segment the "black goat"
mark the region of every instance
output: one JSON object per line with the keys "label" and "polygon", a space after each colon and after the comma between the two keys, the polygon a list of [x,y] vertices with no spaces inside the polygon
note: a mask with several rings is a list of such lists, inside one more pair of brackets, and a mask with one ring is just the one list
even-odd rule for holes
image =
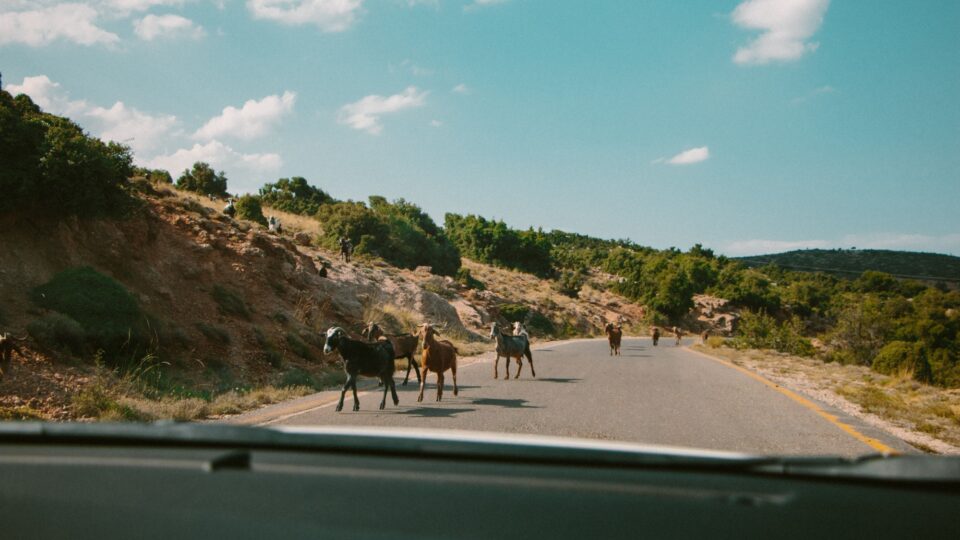
{"label": "black goat", "polygon": [[380,380],[384,387],[384,392],[379,408],[384,410],[388,388],[392,394],[392,398],[395,405],[399,403],[393,376],[395,370],[393,346],[387,339],[371,343],[350,339],[341,327],[331,327],[326,334],[324,353],[329,354],[335,349],[339,352],[344,364],[344,370],[347,375],[336,410],[338,412],[342,410],[346,391],[352,387],[354,403],[353,411],[359,411],[359,403],[357,393],[357,375],[374,376]]}
{"label": "black goat", "polygon": [[421,380],[421,375],[419,365],[415,357],[418,348],[419,340],[418,335],[408,334],[410,333],[387,335],[376,322],[371,322],[361,331],[361,335],[369,341],[375,341],[381,337],[384,337],[390,341],[393,346],[395,355],[395,359],[405,358],[409,361],[405,377],[402,384],[407,385],[411,369],[415,370],[418,384]]}

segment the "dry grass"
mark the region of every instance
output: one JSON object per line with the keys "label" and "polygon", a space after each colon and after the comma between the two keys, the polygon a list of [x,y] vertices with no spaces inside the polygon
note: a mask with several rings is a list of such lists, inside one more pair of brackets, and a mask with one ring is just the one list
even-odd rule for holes
{"label": "dry grass", "polygon": [[926,385],[913,379],[911,373],[903,372],[890,376],[879,374],[866,367],[823,362],[817,359],[797,357],[771,351],[737,350],[725,347],[711,348],[698,346],[694,348],[725,359],[758,373],[777,383],[834,406],[874,424],[874,417],[886,423],[878,427],[894,429],[896,435],[918,448],[943,453],[960,453],[960,389],[947,389]]}

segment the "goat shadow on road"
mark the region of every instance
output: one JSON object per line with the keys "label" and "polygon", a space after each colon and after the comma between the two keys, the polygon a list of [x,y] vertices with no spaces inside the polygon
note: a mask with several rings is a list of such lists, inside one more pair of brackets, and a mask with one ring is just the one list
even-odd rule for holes
{"label": "goat shadow on road", "polygon": [[541,407],[527,405],[528,401],[524,399],[507,399],[485,398],[478,398],[471,401],[472,405],[484,405],[497,406],[505,408],[539,408]]}
{"label": "goat shadow on road", "polygon": [[453,418],[460,414],[470,412],[475,412],[476,408],[444,408],[438,407],[434,408],[430,407],[418,407],[401,412],[400,414],[407,415],[418,418]]}
{"label": "goat shadow on road", "polygon": [[584,380],[580,378],[559,378],[553,377],[555,378],[539,378],[535,380],[539,381],[557,383],[575,383]]}

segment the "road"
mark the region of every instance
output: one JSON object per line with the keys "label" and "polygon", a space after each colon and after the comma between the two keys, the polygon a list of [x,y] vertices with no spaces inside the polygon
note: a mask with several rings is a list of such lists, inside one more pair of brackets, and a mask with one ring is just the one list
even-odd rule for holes
{"label": "road", "polygon": [[[324,392],[236,417],[229,422],[274,425],[388,426],[471,430],[579,437],[763,454],[860,455],[886,448],[901,452],[913,451],[905,443],[826,406],[803,401],[719,361],[691,351],[664,338],[656,348],[648,339],[624,339],[621,357],[610,357],[605,340],[584,340],[561,343],[533,350],[537,379],[532,378],[526,365],[519,379],[502,379],[503,359],[500,363],[501,379],[493,379],[492,358],[483,357],[459,368],[459,396],[453,395],[449,373],[442,403],[435,402],[435,375],[429,377],[423,403],[416,403],[417,385],[397,386],[401,405],[377,410],[381,395],[375,388],[360,393],[361,411],[352,413],[352,398],[348,391],[343,412],[333,410],[340,391]],[[875,439],[873,448],[863,440]]]}

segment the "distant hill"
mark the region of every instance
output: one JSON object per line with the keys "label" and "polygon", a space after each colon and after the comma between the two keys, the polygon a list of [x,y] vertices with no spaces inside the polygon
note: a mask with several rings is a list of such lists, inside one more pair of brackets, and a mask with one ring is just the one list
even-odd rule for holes
{"label": "distant hill", "polygon": [[897,277],[933,281],[960,283],[960,257],[931,253],[884,250],[807,249],[781,253],[736,258],[749,266],[760,266],[773,263],[785,269],[802,271],[823,272],[849,277],[855,277],[867,270],[886,272]]}

